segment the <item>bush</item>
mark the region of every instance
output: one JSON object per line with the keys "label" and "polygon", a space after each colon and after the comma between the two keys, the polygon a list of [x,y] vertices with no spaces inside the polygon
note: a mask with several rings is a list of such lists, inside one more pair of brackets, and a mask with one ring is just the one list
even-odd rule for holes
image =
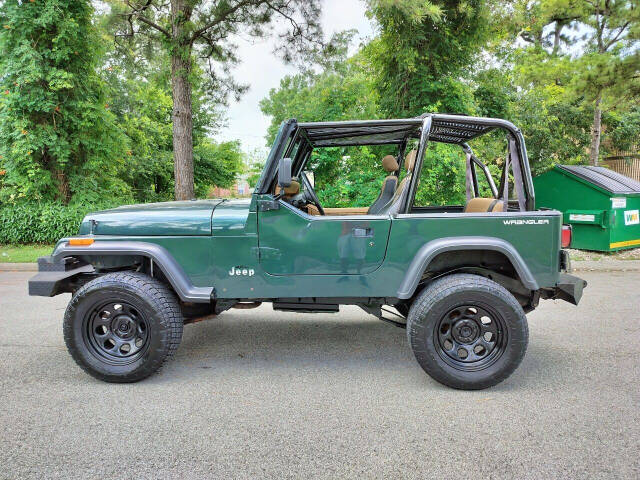
{"label": "bush", "polygon": [[0,204],[0,244],[17,244],[54,243],[61,238],[77,234],[81,221],[87,213],[115,206],[106,204],[100,205],[64,205],[57,203],[25,203],[21,204]]}

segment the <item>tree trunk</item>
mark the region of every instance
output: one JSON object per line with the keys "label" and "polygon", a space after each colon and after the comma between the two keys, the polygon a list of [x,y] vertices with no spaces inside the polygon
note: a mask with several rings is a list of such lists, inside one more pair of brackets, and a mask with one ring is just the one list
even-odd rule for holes
{"label": "tree trunk", "polygon": [[184,0],[173,0],[171,5],[172,13],[172,34],[175,44],[171,59],[173,109],[172,113],[173,131],[175,192],[175,200],[189,200],[194,198],[194,175],[192,125],[192,109],[191,86],[189,76],[191,69],[191,46],[183,41],[183,23],[189,19],[191,13]]}
{"label": "tree trunk", "polygon": [[594,105],[594,109],[593,122],[591,132],[590,163],[594,166],[598,165],[599,152],[601,135],[601,110],[600,106],[601,102],[601,92],[598,92]]}
{"label": "tree trunk", "polygon": [[172,117],[173,125],[174,169],[175,183],[175,200],[189,200],[194,198],[194,177],[193,154],[191,86],[188,78],[189,62],[176,56],[172,56],[172,85],[173,107]]}
{"label": "tree trunk", "polygon": [[69,183],[68,178],[64,171],[60,170],[56,170],[55,174],[58,184],[58,197],[65,205],[69,203],[71,196],[70,187]]}

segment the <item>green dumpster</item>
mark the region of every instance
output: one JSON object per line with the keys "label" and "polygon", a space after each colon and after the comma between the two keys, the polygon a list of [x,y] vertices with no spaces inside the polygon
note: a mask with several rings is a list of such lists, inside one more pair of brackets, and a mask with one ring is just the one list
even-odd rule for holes
{"label": "green dumpster", "polygon": [[630,178],[602,167],[566,165],[558,165],[551,170],[534,178],[536,201],[536,207],[552,208],[563,212],[564,223],[572,225],[572,248],[601,251],[613,251],[628,248],[640,247],[640,183]]}

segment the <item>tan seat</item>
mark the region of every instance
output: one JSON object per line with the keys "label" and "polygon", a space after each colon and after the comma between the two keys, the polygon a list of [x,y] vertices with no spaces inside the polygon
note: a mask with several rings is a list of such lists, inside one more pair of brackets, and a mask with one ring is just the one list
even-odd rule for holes
{"label": "tan seat", "polygon": [[411,180],[417,154],[417,150],[413,149],[405,157],[404,165],[406,172],[405,176],[398,186],[392,198],[385,207],[384,211],[391,211],[391,213],[397,213],[392,210],[397,210],[400,198],[405,190],[407,189]]}
{"label": "tan seat", "polygon": [[504,202],[501,200],[493,198],[487,198],[477,197],[469,200],[466,205],[464,211],[466,213],[498,212],[504,211]]}
{"label": "tan seat", "polygon": [[395,157],[391,155],[387,155],[382,160],[383,169],[389,174],[383,181],[380,194],[374,202],[369,208],[367,212],[369,214],[378,214],[393,197],[398,183],[398,177],[392,174],[398,171],[399,167],[398,163]]}
{"label": "tan seat", "polygon": [[[347,208],[323,208],[325,215],[330,216],[338,216],[361,215],[367,215],[367,207],[349,207]],[[313,204],[307,204],[307,213],[310,215],[316,216],[320,215],[319,209]]]}
{"label": "tan seat", "polygon": [[[284,188],[284,198],[289,199],[296,195],[300,192],[300,184],[297,180],[292,180],[290,185]],[[276,195],[279,195],[282,189],[279,185],[276,185],[275,192]]]}

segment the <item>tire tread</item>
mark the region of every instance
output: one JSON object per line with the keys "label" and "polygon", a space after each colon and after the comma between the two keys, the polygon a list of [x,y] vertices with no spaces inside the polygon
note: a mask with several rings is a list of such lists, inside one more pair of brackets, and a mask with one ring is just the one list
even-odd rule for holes
{"label": "tire tread", "polygon": [[[109,382],[126,383],[139,381],[160,370],[167,360],[175,355],[182,338],[184,321],[181,309],[176,296],[170,288],[156,279],[142,273],[141,272],[116,272],[103,275],[83,285],[73,296],[65,312],[63,332],[66,345],[75,362],[87,373],[98,379]],[[73,326],[73,316],[80,302],[91,292],[106,288],[123,286],[132,293],[144,298],[153,305],[158,320],[168,332],[167,338],[162,339],[166,351],[164,355],[154,356],[140,368],[126,375],[107,375],[96,371],[84,361],[82,354],[74,341]]]}
{"label": "tire tread", "polygon": [[[445,276],[435,280],[425,288],[416,298],[411,306],[407,320],[407,338],[416,358],[424,370],[433,378],[439,382],[457,389],[473,390],[487,388],[503,381],[511,375],[521,362],[526,350],[528,342],[528,328],[526,316],[521,306],[512,294],[501,285],[487,278],[472,274],[459,273]],[[435,349],[431,349],[420,340],[423,336],[426,328],[433,328],[430,324],[424,321],[432,307],[438,302],[447,297],[464,289],[475,290],[496,296],[508,304],[518,317],[523,336],[520,347],[521,352],[518,358],[510,364],[508,369],[504,369],[486,380],[472,383],[454,378],[445,374],[438,368],[433,368],[433,364],[438,360],[433,356],[438,354]]]}

